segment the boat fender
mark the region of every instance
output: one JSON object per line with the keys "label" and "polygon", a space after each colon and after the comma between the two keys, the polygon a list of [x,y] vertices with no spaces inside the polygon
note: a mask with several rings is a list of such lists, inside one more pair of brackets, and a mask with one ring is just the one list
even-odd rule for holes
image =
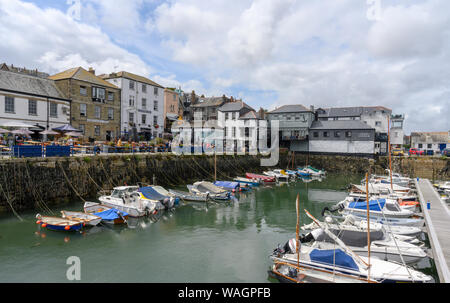
{"label": "boat fender", "polygon": [[69,226],[65,226],[64,230],[65,229],[67,231],[68,231],[72,228]]}
{"label": "boat fender", "polygon": [[46,226],[47,228],[47,224],[45,223],[44,222],[41,226],[45,228]]}
{"label": "boat fender", "polygon": [[42,220],[41,222],[40,220],[35,223],[38,224],[38,225],[42,223]]}

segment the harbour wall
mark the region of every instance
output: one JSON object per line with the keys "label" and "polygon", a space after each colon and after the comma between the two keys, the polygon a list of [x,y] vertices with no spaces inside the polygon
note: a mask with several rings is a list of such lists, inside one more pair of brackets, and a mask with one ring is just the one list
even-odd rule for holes
{"label": "harbour wall", "polygon": [[[101,190],[110,190],[115,186],[143,184],[156,184],[169,188],[191,183],[200,180],[214,180],[215,162],[217,163],[217,180],[230,180],[237,176],[244,176],[246,172],[260,173],[271,168],[260,166],[261,156],[217,156],[216,161],[213,156],[178,156],[171,154],[136,154],[134,155],[115,155],[61,158],[17,159],[0,161],[0,213],[22,212],[28,210],[34,210],[44,212],[53,206],[63,204],[72,201],[94,199]],[[389,165],[388,158],[373,159],[352,157],[295,154],[294,159],[290,153],[281,153],[278,168],[285,168],[292,165],[293,158],[295,167],[308,164],[318,168],[324,169],[331,173],[350,174],[363,174],[369,170],[373,173],[384,174]],[[449,180],[449,161],[444,159],[418,158],[393,158],[393,170],[410,176],[441,180]]]}

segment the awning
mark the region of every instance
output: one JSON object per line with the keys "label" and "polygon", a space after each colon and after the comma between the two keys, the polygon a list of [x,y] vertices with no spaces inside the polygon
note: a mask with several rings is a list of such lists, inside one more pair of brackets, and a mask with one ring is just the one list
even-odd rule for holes
{"label": "awning", "polygon": [[168,113],[166,114],[166,118],[172,121],[174,121],[178,120],[179,116],[180,115]]}

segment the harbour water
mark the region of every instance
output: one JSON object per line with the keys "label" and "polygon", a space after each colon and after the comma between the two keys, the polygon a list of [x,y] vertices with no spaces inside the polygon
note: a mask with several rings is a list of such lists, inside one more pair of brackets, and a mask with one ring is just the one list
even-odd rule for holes
{"label": "harbour water", "polygon": [[[161,213],[158,218],[150,219],[130,220],[129,227],[109,227],[101,226],[88,229],[83,233],[72,234],[42,230],[35,224],[36,211],[20,214],[22,221],[13,216],[0,216],[0,282],[49,282],[62,283],[67,282],[66,273],[69,267],[66,262],[71,255],[81,259],[81,282],[87,283],[94,282],[204,283],[227,283],[239,282],[272,283],[277,281],[267,275],[271,262],[269,256],[277,244],[283,244],[295,235],[296,223],[295,199],[300,193],[300,209],[306,209],[319,219],[324,207],[333,205],[346,197],[345,187],[350,183],[359,183],[363,176],[328,175],[323,181],[299,182],[259,188],[247,193],[237,194],[231,203],[185,203],[174,211]],[[413,267],[438,280],[436,269],[432,259],[426,258]],[[60,210],[82,211],[83,203],[77,201],[60,209],[51,210],[58,217]],[[302,211],[301,224],[308,224],[312,221]],[[426,237],[425,244],[430,247]],[[186,190],[184,186],[178,189]]]}

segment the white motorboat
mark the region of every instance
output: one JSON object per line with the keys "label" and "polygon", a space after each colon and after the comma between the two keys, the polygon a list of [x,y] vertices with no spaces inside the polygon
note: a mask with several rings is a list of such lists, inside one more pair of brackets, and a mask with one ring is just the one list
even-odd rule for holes
{"label": "white motorboat", "polygon": [[290,178],[289,175],[288,175],[281,170],[277,169],[277,170],[268,171],[264,172],[264,175],[271,177],[275,177],[278,182],[288,182]]}
{"label": "white motorboat", "polygon": [[[402,262],[402,258],[406,264],[416,263],[427,256],[426,252],[420,247],[408,242],[399,239],[399,237],[391,236],[379,226],[377,229],[370,229],[370,247],[371,255],[386,260],[398,262]],[[354,252],[359,255],[367,256],[368,250],[367,246],[368,242],[368,229],[361,226],[338,224],[340,225],[326,223],[322,223],[327,225],[328,229]],[[312,244],[313,248],[316,242],[326,242],[331,244],[330,249],[335,245],[333,239],[328,236],[322,229],[316,228],[304,237],[305,241],[301,243],[316,241]],[[403,236],[402,238],[412,241],[418,241],[417,239]]]}
{"label": "white motorboat", "polygon": [[81,212],[65,211],[61,211],[62,217],[62,218],[71,220],[72,221],[77,221],[82,222],[89,226],[97,226],[102,220],[102,218],[93,214],[85,213]]}
{"label": "white motorboat", "polygon": [[315,168],[311,166],[308,166],[304,168],[298,168],[298,172],[299,171],[303,173],[310,174],[312,176],[323,176],[327,173],[323,170],[320,170]]}
{"label": "white motorboat", "polygon": [[194,194],[206,195],[210,198],[216,200],[230,200],[231,196],[230,192],[219,187],[210,182],[204,181],[199,181],[201,182],[197,182],[192,185],[187,186],[190,192]]}
{"label": "white motorboat", "polygon": [[[396,200],[388,199],[381,199],[377,200],[369,201],[369,214],[371,218],[409,218],[413,216],[415,212],[408,210],[402,209],[399,205]],[[367,214],[367,202],[355,202],[355,199],[351,197],[347,197],[346,199],[338,203],[337,206],[341,208],[341,211],[345,214],[350,214],[366,218]]]}
{"label": "white motorboat", "polygon": [[114,208],[120,211],[128,213],[130,217],[141,217],[146,216],[152,213],[155,209],[159,209],[164,208],[159,202],[160,201],[151,200],[143,196],[139,191],[139,186],[124,186],[120,187],[115,187],[111,195],[105,195],[99,197],[99,201],[103,204],[112,208]]}

